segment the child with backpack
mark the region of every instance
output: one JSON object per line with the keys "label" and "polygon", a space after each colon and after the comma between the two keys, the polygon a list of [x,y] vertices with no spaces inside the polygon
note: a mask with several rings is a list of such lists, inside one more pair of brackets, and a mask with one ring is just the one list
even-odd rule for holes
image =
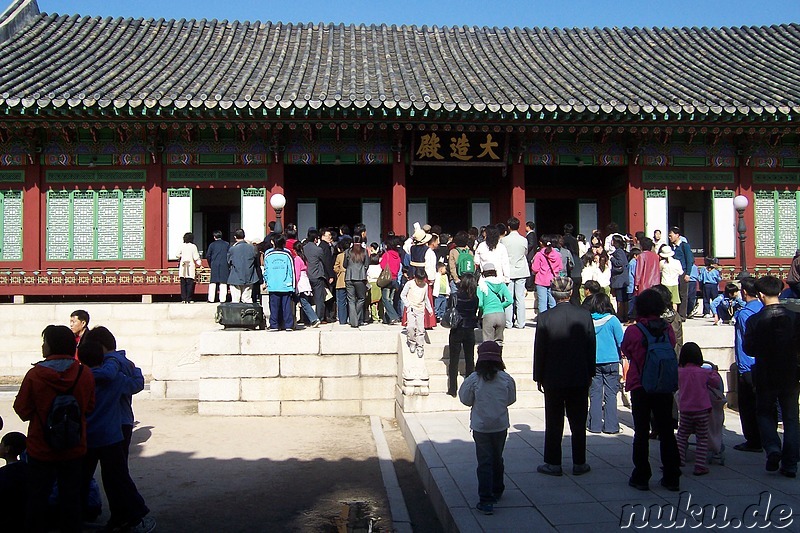
{"label": "child with backpack", "polygon": [[451,293],[456,292],[462,275],[466,273],[474,274],[475,270],[475,265],[474,256],[468,245],[469,239],[468,233],[464,231],[459,231],[455,236],[453,240],[455,246],[450,251],[448,255],[448,260],[449,272],[451,280]]}
{"label": "child with backpack", "polygon": [[626,391],[630,392],[634,425],[633,458],[634,468],[628,484],[639,490],[649,490],[649,480],[652,474],[649,458],[649,441],[651,413],[656,430],[659,434],[663,476],[660,482],[669,491],[680,491],[680,459],[672,421],[673,394],[678,388],[678,366],[674,350],[675,336],[671,326],[661,316],[666,307],[663,297],[654,289],[648,289],[637,295],[636,304],[637,325],[627,328],[620,348],[630,361],[626,379]]}
{"label": "child with backpack", "polygon": [[479,502],[475,507],[480,512],[487,515],[493,514],[493,505],[501,498],[504,491],[504,471],[503,452],[509,426],[508,406],[516,402],[516,387],[514,379],[505,372],[505,366],[502,359],[502,347],[494,341],[485,341],[477,347],[478,357],[474,372],[466,377],[459,390],[459,399],[463,404],[471,407],[470,420],[470,428],[473,434],[478,462],[477,472]]}
{"label": "child with backpack", "polygon": [[678,444],[681,466],[686,464],[686,452],[688,445],[688,438],[693,432],[696,436],[695,464],[693,474],[697,476],[708,474],[707,460],[709,445],[709,425],[712,406],[708,389],[720,387],[720,377],[711,370],[703,367],[703,358],[701,348],[695,342],[687,342],[683,347],[680,354],[678,374],[679,386],[679,398],[680,420],[676,439]]}

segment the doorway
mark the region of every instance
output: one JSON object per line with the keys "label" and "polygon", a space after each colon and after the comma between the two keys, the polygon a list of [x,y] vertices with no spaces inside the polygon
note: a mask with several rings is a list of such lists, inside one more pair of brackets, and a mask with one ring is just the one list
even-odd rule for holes
{"label": "doorway", "polygon": [[670,190],[667,195],[668,203],[668,213],[669,227],[678,226],[690,245],[693,253],[697,257],[704,257],[710,255],[710,218],[708,214],[712,212],[711,195],[710,191],[684,191]]}
{"label": "doorway", "polygon": [[[202,257],[208,245],[213,239],[213,232],[217,230],[222,231],[224,240],[230,241],[235,230],[241,227],[241,191],[237,189],[194,189],[192,196],[192,229],[198,249]],[[247,238],[259,238],[263,236],[254,236]]]}
{"label": "doorway", "polygon": [[355,224],[361,222],[362,214],[362,198],[337,198],[328,200],[321,200],[317,202],[317,220],[318,228],[333,227],[338,228],[343,224],[348,226],[351,232]]}
{"label": "doorway", "polygon": [[578,204],[577,200],[569,199],[547,199],[536,202],[535,222],[538,235],[553,234],[561,235],[565,224],[570,223],[577,227],[578,215]]}
{"label": "doorway", "polygon": [[443,233],[447,233],[452,236],[459,231],[468,229],[470,225],[470,202],[469,198],[448,197],[430,198],[428,201],[428,223],[433,226],[437,225],[441,227]]}

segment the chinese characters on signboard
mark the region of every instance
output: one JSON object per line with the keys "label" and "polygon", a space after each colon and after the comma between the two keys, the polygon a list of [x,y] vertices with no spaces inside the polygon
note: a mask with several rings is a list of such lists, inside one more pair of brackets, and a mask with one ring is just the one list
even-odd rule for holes
{"label": "chinese characters on signboard", "polygon": [[449,132],[440,134],[435,131],[418,136],[415,154],[416,161],[447,162],[501,162],[501,157],[504,152],[501,145],[502,137],[491,133],[475,133]]}

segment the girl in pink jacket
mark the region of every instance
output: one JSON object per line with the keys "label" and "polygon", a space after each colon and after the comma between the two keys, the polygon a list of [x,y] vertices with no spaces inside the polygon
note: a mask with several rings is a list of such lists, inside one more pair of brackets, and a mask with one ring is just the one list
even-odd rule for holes
{"label": "girl in pink jacket", "polygon": [[694,475],[703,475],[708,473],[707,460],[709,437],[709,424],[712,405],[708,387],[717,388],[721,385],[719,375],[711,370],[702,367],[703,363],[702,351],[695,342],[684,343],[680,353],[678,374],[679,388],[679,409],[680,413],[679,426],[676,437],[679,450],[681,466],[685,465],[689,434],[696,434],[696,445]]}
{"label": "girl in pink jacket", "polygon": [[555,307],[556,303],[551,293],[550,288],[551,283],[554,278],[559,276],[563,268],[562,257],[559,251],[553,248],[552,242],[553,236],[549,235],[542,235],[539,239],[540,248],[534,257],[531,264],[531,270],[535,277],[536,292],[538,300],[538,312],[542,313],[551,308]]}

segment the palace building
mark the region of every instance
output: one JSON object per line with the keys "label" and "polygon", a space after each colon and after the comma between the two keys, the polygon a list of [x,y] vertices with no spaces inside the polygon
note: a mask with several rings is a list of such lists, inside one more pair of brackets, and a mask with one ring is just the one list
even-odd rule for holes
{"label": "palace building", "polygon": [[749,271],[781,273],[798,248],[800,157],[800,24],[763,27],[563,29],[312,24],[202,20],[128,19],[41,13],[35,0],[17,0],[0,15],[0,296],[145,295],[177,293],[175,253],[184,233],[192,230],[202,251],[217,228],[227,235],[242,226],[250,239],[261,240],[275,215],[268,199],[279,192],[288,200],[281,219],[297,222],[302,236],[308,228],[365,222],[371,242],[390,230],[405,235],[414,221],[437,224],[449,232],[516,217],[535,221],[539,232],[559,232],[568,221],[586,234],[613,221],[629,233],[681,226],[698,256],[718,256],[731,274],[741,263],[734,196],[747,197],[745,255]]}

